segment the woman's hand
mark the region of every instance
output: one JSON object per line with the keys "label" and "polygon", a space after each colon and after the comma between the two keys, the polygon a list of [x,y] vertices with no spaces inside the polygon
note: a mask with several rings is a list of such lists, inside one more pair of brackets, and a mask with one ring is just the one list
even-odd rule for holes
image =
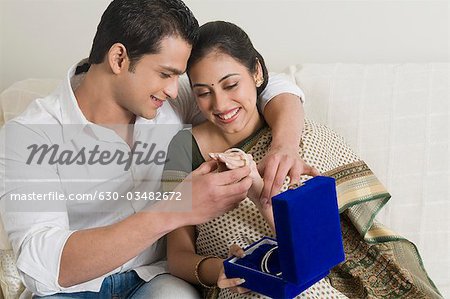
{"label": "woman's hand", "polygon": [[263,174],[263,182],[264,180],[263,189],[261,195],[261,202],[267,202],[274,196],[279,193],[286,176],[290,176],[290,184],[298,184],[300,180],[300,175],[306,175],[315,176],[320,175],[320,172],[316,169],[306,164],[301,158],[298,152],[298,147],[296,146],[291,147],[285,146],[280,147],[272,147],[258,166],[259,173]]}
{"label": "woman's hand", "polygon": [[[251,154],[246,154],[243,150],[235,148],[231,148],[223,153],[210,153],[209,156],[213,159],[224,164],[226,169],[234,169],[249,165],[250,169],[250,173],[249,176],[252,180],[252,185],[248,192],[248,196],[258,207],[264,203],[260,203],[261,193],[263,186],[263,181],[259,173],[256,165]],[[223,168],[219,166],[219,170]]]}
{"label": "woman's hand", "polygon": [[224,164],[227,169],[235,169],[249,164],[250,172],[249,176],[252,180],[252,184],[247,194],[248,198],[253,201],[253,202],[269,225],[273,233],[275,230],[274,220],[271,201],[266,198],[261,197],[262,191],[264,186],[264,182],[259,173],[255,162],[251,154],[247,154],[240,149],[232,148],[222,153],[211,153],[209,154],[212,159]]}
{"label": "woman's hand", "polygon": [[[217,283],[217,285],[220,289],[224,289],[226,288],[230,290],[232,292],[242,294],[251,291],[247,289],[239,286],[245,282],[245,280],[241,278],[227,278],[224,272],[224,268],[222,266]],[[228,256],[235,256],[241,258],[245,256],[244,250],[237,245],[235,244],[230,247]]]}

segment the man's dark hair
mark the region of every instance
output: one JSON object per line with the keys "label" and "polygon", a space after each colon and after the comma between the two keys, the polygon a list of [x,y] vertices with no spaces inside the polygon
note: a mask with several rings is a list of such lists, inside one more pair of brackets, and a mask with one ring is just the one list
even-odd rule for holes
{"label": "man's dark hair", "polygon": [[89,64],[98,64],[103,62],[107,53],[113,44],[117,43],[121,43],[126,47],[128,56],[130,60],[130,71],[133,71],[135,65],[144,54],[155,54],[159,52],[162,39],[169,36],[179,36],[192,46],[195,42],[198,34],[198,22],[188,7],[180,0],[113,0],[103,14],[95,35],[89,59]]}
{"label": "man's dark hair", "polygon": [[214,21],[206,23],[200,27],[198,40],[194,45],[188,62],[187,69],[188,73],[193,64],[207,55],[212,51],[217,51],[229,55],[247,67],[250,73],[254,74],[257,70],[257,62],[259,61],[262,68],[264,80],[263,84],[257,88],[257,94],[259,95],[264,89],[268,82],[268,72],[263,58],[260,54],[254,47],[250,39],[244,30],[243,30],[235,24],[223,21]]}

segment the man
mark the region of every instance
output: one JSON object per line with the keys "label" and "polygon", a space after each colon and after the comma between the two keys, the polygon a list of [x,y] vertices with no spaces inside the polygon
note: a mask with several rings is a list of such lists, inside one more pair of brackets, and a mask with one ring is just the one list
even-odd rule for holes
{"label": "man", "polygon": [[[135,200],[119,200],[110,207],[99,201],[89,203],[68,201],[52,203],[51,209],[9,210],[4,204],[15,193],[29,194],[41,192],[47,194],[76,192],[97,195],[98,190],[135,196],[131,191],[156,190],[163,166],[154,163],[147,168],[100,163],[102,159],[77,160],[76,174],[61,154],[58,163],[43,163],[26,154],[30,146],[63,145],[78,149],[93,142],[100,148],[108,148],[115,153],[127,148],[132,157],[138,134],[144,135],[143,141],[158,136],[157,146],[163,151],[181,123],[181,116],[188,123],[197,119],[199,115],[186,98],[167,102],[178,97],[179,76],[184,73],[192,45],[195,41],[198,24],[191,12],[180,0],[115,0],[106,9],[98,26],[88,63],[70,69],[67,78],[53,94],[32,103],[22,115],[10,122],[12,129],[6,128],[6,135],[21,136],[13,142],[7,138],[5,153],[2,158],[8,182],[0,193],[2,197],[2,217],[17,259],[17,267],[27,288],[37,296],[56,298],[86,298],[97,294],[101,298],[194,298],[198,295],[190,285],[166,273],[163,242],[157,241],[170,231],[182,226],[205,222],[233,208],[244,198],[251,184],[248,167],[216,174],[214,162],[206,162],[185,182],[179,188],[181,195],[195,194],[189,210],[177,211],[173,202],[159,202],[151,205]],[[283,147],[283,141],[292,136],[298,136],[303,124],[298,122],[302,104],[293,94],[302,95],[298,89],[277,79],[268,85],[266,95],[264,113],[274,129],[274,148],[268,176],[277,183],[289,172],[298,181],[300,163],[295,148]],[[273,94],[283,93],[284,99],[268,102]],[[146,125],[160,125],[154,130],[137,129]],[[167,131],[160,128],[166,124],[173,124]],[[290,162],[278,162],[285,156]],[[48,130],[38,125],[52,125]],[[269,187],[266,197],[272,192]]]}

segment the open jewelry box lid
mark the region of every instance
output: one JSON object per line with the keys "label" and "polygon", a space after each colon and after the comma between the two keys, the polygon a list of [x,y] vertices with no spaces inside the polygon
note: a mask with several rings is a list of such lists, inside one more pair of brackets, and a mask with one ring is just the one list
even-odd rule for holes
{"label": "open jewelry box lid", "polygon": [[307,181],[301,186],[295,189],[288,190],[273,197],[272,201],[279,253],[280,264],[283,279],[295,284],[304,284],[327,275],[329,270],[344,260],[345,256],[343,248],[335,181],[332,177],[317,176]]}

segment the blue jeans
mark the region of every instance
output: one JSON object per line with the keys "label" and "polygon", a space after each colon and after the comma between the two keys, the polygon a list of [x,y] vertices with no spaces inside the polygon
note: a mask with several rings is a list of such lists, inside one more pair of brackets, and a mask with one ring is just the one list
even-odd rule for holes
{"label": "blue jeans", "polygon": [[199,299],[200,295],[194,287],[185,281],[168,274],[162,274],[157,276],[148,282],[146,282],[139,277],[134,270],[129,272],[114,274],[104,279],[101,288],[99,292],[88,292],[66,293],[62,293],[46,296],[33,296],[33,298],[56,299],[78,298],[85,299],[129,299],[171,298],[176,299],[180,298],[195,299]]}

